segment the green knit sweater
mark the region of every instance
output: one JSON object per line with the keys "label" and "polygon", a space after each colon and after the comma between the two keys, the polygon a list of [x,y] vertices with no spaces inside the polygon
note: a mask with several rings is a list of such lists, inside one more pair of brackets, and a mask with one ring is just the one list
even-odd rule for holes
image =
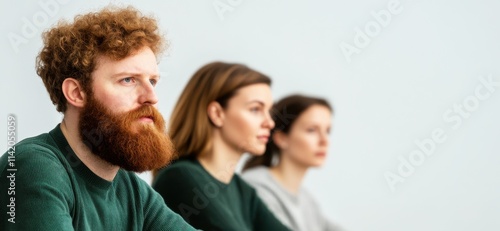
{"label": "green knit sweater", "polygon": [[0,158],[0,230],[90,230],[94,231],[105,230],[195,230],[179,216],[166,207],[160,195],[134,173],[120,169],[112,182],[107,181],[97,176],[84,164],[79,160],[70,147],[58,125],[50,132],[21,141],[15,146],[15,150],[10,150]]}
{"label": "green knit sweater", "polygon": [[159,172],[158,176],[153,184],[153,188],[159,192],[163,197],[168,206],[174,211],[178,213],[194,227],[205,230],[248,231],[256,230],[261,231],[275,231],[288,230],[285,226],[281,224],[269,210],[257,195],[255,190],[245,182],[237,175],[233,176],[231,181],[227,184],[221,182],[208,173],[197,160],[187,159],[183,159],[177,161]]}

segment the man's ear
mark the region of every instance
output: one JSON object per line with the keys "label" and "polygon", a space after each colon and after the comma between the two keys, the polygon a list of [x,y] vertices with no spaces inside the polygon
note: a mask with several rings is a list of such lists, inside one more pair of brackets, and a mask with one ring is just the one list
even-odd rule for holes
{"label": "man's ear", "polygon": [[222,107],[218,102],[214,101],[210,102],[207,108],[207,113],[210,120],[214,126],[219,127],[219,128],[223,126],[225,116],[224,111]]}
{"label": "man's ear", "polygon": [[81,85],[78,80],[77,80],[73,78],[67,78],[63,81],[62,86],[62,91],[65,97],[67,102],[75,107],[80,108],[84,107],[85,98],[86,96]]}
{"label": "man's ear", "polygon": [[289,144],[287,143],[289,143],[287,134],[281,131],[275,131],[274,133],[273,131],[272,137],[273,141],[279,149],[283,149],[283,150],[288,148]]}

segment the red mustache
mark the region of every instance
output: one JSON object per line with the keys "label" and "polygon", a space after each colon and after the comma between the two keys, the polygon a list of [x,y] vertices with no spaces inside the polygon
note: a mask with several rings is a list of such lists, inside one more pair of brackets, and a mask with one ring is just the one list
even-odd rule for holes
{"label": "red mustache", "polygon": [[124,120],[123,121],[128,124],[138,119],[145,117],[151,118],[156,126],[162,130],[162,128],[163,130],[165,125],[164,120],[159,111],[154,107],[150,105],[144,105],[140,107],[129,112],[126,112],[124,116]]}

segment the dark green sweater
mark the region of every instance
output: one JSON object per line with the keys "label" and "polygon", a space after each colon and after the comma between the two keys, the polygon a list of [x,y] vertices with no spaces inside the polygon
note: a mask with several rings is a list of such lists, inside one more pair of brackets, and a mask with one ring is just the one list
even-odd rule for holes
{"label": "dark green sweater", "polygon": [[112,182],[107,181],[97,176],[84,164],[77,157],[69,146],[58,125],[55,129],[47,133],[21,141],[15,147],[14,159],[8,160],[9,152],[0,157],[0,230],[90,230],[94,231],[107,230],[195,230],[179,216],[166,207],[161,197],[148,185],[134,173],[120,169]]}
{"label": "dark green sweater", "polygon": [[226,184],[216,179],[203,168],[197,160],[182,159],[161,170],[158,174],[157,178],[153,184],[153,188],[159,192],[163,197],[168,206],[174,211],[178,213],[195,228],[206,230],[247,231],[257,230],[260,231],[272,231],[289,230],[279,222],[263,203],[257,195],[255,190],[245,182],[238,175],[234,175],[229,184]]}

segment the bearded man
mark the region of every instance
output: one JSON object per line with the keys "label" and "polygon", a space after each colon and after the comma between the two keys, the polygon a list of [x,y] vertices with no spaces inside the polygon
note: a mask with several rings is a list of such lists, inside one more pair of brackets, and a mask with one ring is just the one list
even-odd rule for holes
{"label": "bearded man", "polygon": [[[44,46],[37,58],[37,71],[58,111],[64,114],[62,122],[49,132],[20,142],[0,158],[0,225],[3,230],[194,230],[181,217],[170,210],[157,193],[134,173],[150,170],[164,166],[168,163],[173,153],[172,144],[165,132],[165,122],[156,108],[158,100],[154,88],[160,77],[157,63],[157,59],[165,47],[165,42],[154,19],[143,15],[134,8],[116,8],[108,7],[97,12],[77,16],[72,23],[62,22],[43,34]],[[16,171],[12,171],[11,161],[8,156],[15,159]],[[15,190],[9,190],[14,181]]]}

